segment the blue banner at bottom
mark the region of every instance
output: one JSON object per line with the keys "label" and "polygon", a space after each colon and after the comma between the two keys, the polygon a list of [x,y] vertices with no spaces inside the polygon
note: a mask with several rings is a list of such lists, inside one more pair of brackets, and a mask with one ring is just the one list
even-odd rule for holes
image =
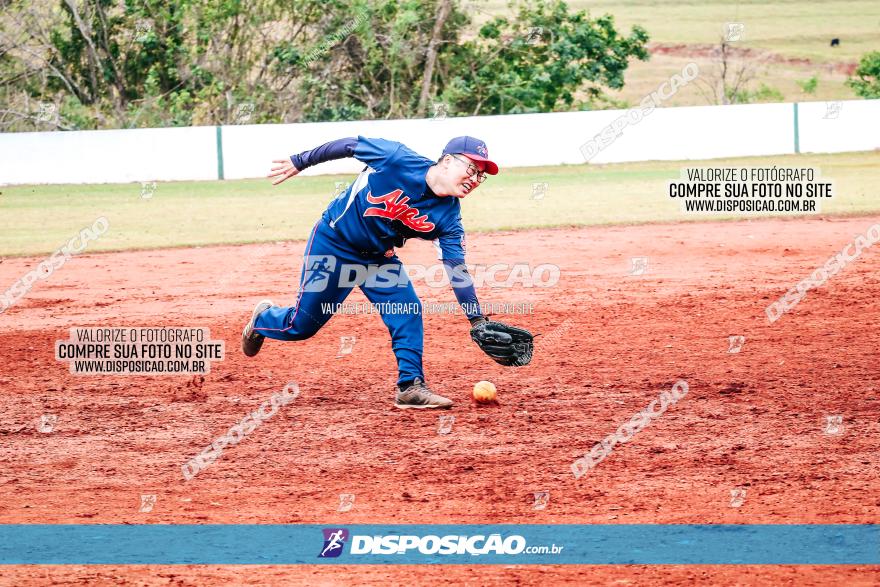
{"label": "blue banner at bottom", "polygon": [[880,565],[880,525],[371,525],[94,525],[0,525],[0,564],[165,564],[518,564],[749,564]]}

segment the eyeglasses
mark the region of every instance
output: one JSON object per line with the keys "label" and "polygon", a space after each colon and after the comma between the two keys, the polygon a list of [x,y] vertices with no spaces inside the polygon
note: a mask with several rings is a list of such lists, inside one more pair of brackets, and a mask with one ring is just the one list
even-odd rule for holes
{"label": "eyeglasses", "polygon": [[484,171],[480,171],[474,164],[468,161],[459,158],[453,154],[449,155],[459,161],[468,165],[467,170],[467,174],[475,178],[478,184],[483,182],[486,179],[487,175]]}

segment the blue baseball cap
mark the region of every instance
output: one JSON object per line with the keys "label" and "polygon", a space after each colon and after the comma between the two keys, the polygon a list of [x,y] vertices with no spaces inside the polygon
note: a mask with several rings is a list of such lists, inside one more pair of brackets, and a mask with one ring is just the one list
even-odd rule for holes
{"label": "blue baseball cap", "polygon": [[485,170],[488,175],[496,175],[499,169],[497,164],[492,161],[488,158],[488,149],[485,142],[479,139],[468,136],[462,136],[451,139],[445,147],[441,156],[449,154],[463,154],[471,159],[485,163]]}

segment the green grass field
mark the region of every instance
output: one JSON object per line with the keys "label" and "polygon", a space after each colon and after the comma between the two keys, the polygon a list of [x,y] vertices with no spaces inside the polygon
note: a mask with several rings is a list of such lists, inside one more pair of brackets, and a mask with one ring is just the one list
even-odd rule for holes
{"label": "green grass field", "polygon": [[[101,251],[304,239],[331,198],[337,181],[350,181],[352,176],[297,177],[273,188],[267,180],[159,183],[151,199],[141,198],[141,184],[16,186],[0,187],[0,256],[43,254],[53,251],[101,215],[107,218],[111,228],[88,247],[90,252]],[[822,203],[822,214],[862,214],[880,212],[880,152],[832,155],[800,155],[689,162],[654,162],[601,165],[581,165],[509,169],[485,182],[478,191],[463,201],[463,219],[468,232],[542,227],[678,221],[714,220],[735,217],[691,215],[679,212],[679,204],[666,196],[666,182],[678,178],[680,167],[735,165],[739,167],[820,167],[823,176],[834,181],[838,196]],[[542,199],[532,199],[532,184],[547,182],[547,191]]]}
{"label": "green grass field", "polygon": [[[785,56],[807,58],[817,62],[838,61],[856,61],[862,54],[880,48],[880,3],[872,0],[825,0],[783,1],[741,0],[737,1],[711,0],[680,2],[649,0],[568,0],[571,9],[586,10],[593,16],[612,13],[617,24],[626,32],[636,23],[647,30],[653,42],[675,44],[717,44],[727,22],[736,22],[746,25],[742,43],[748,47],[768,50]],[[492,15],[509,13],[506,0],[468,3],[477,23],[484,22]],[[832,49],[829,45],[832,38],[841,38],[840,46]]]}
{"label": "green grass field", "polygon": [[[880,43],[880,3],[869,0],[819,0],[770,2],[757,0],[741,1],[662,2],[641,0],[607,1],[597,2],[572,2],[575,6],[587,8],[593,12],[613,12],[624,27],[643,22],[656,43],[717,43],[722,33],[724,22],[743,22],[745,29],[742,42],[750,47],[764,49],[790,57],[803,57],[820,62],[843,60],[855,61],[864,53],[876,49]],[[840,47],[830,48],[831,38],[841,38]]]}
{"label": "green grass field", "polygon": [[[713,65],[711,58],[688,55],[699,45],[718,45],[728,22],[743,23],[745,27],[742,39],[733,46],[768,53],[764,62],[757,56],[749,59],[757,68],[755,79],[749,86],[751,92],[757,91],[763,85],[782,94],[782,100],[770,94],[753,98],[752,102],[813,101],[859,99],[845,84],[848,75],[833,66],[846,63],[855,64],[866,52],[880,50],[880,3],[871,0],[741,1],[665,2],[652,0],[569,0],[568,4],[571,9],[586,10],[594,17],[607,13],[613,15],[620,31],[626,33],[636,24],[648,30],[652,43],[680,46],[675,55],[654,54],[649,62],[632,62],[626,74],[626,85],[621,91],[608,91],[608,96],[631,105],[635,104],[690,61],[696,61],[704,72],[710,71]],[[467,3],[477,25],[496,15],[509,13],[506,0]],[[707,105],[708,100],[691,86],[678,93],[667,105],[672,106]],[[797,84],[815,77],[819,80],[815,91],[808,94]],[[840,38],[840,47],[830,48],[831,38]]]}

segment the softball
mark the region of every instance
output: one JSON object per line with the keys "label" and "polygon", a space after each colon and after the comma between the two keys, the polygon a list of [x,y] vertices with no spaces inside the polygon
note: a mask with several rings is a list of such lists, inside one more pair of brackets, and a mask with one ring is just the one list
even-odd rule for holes
{"label": "softball", "polygon": [[491,402],[496,400],[497,391],[495,385],[488,381],[479,381],[474,385],[473,394],[474,399],[478,402]]}

